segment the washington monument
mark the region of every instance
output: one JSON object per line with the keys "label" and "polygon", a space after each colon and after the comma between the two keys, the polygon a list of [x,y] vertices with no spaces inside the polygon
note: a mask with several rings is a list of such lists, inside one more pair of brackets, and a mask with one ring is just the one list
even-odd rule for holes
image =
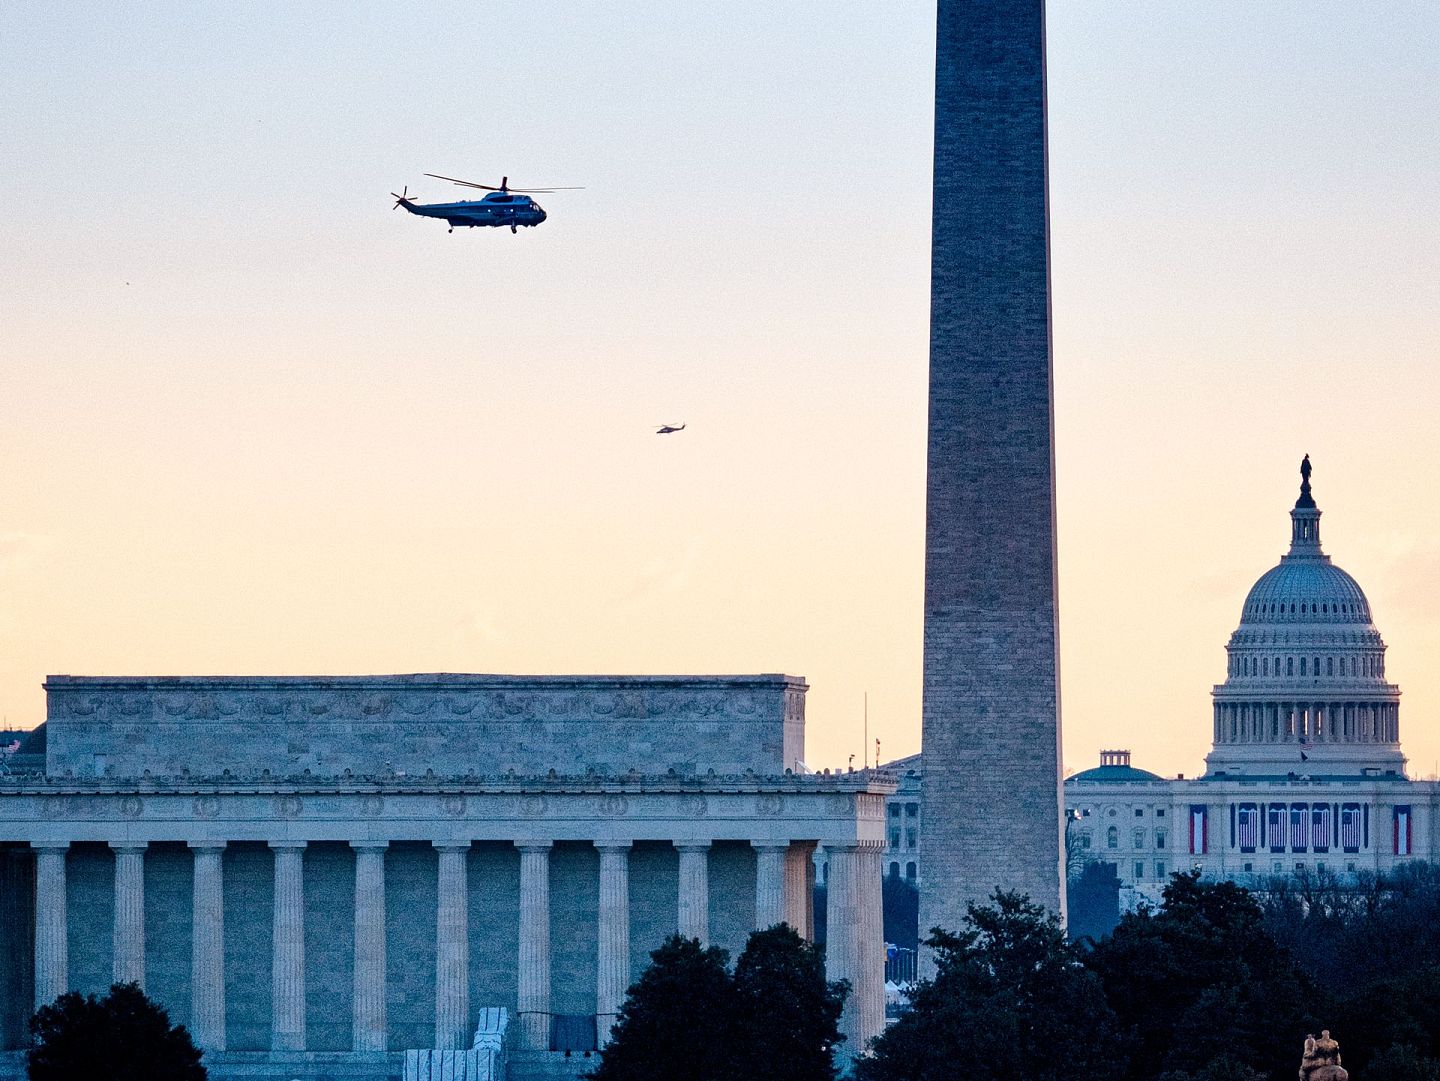
{"label": "washington monument", "polygon": [[1052,400],[1043,0],[939,0],[937,26],[923,710],[924,802],[922,847],[927,865],[921,895],[920,928],[959,929],[968,901],[985,899],[998,887],[1019,890],[1056,911],[1063,911]]}

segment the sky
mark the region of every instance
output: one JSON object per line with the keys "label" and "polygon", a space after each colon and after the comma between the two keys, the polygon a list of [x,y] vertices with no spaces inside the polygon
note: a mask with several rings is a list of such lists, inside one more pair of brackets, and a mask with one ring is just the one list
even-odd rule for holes
{"label": "sky", "polygon": [[[934,3],[913,2],[164,3],[0,3],[0,627],[0,716],[17,728],[43,720],[45,674],[790,672],[809,678],[808,759],[817,768],[862,754],[864,700],[885,760],[919,750]],[[1413,776],[1434,774],[1440,755],[1440,502],[1436,497],[1440,352],[1440,6],[1427,2],[1051,0],[1048,31],[1052,269],[1064,760],[1071,770],[1095,764],[1099,748],[1131,747],[1137,764],[1167,774],[1198,772],[1209,742],[1209,697],[1247,589],[1285,550],[1301,454],[1311,454],[1326,550],[1366,588],[1402,698],[1402,736]],[[461,193],[424,172],[519,185],[584,185],[540,198],[550,219],[536,230],[457,230],[392,210],[391,190],[443,202]]]}

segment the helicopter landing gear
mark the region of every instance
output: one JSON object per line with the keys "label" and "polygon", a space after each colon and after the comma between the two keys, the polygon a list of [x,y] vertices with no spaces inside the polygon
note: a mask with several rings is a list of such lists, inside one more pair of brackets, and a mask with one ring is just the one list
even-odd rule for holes
{"label": "helicopter landing gear", "polygon": [[518,232],[516,225],[512,223],[510,226],[511,233],[514,234]]}

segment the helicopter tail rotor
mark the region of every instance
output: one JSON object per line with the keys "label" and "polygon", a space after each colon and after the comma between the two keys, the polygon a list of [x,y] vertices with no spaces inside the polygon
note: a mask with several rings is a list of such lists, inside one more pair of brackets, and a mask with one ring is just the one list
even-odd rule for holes
{"label": "helicopter tail rotor", "polygon": [[408,185],[402,188],[402,193],[390,193],[395,199],[394,209],[399,209],[402,205],[409,209],[409,203],[413,201],[413,197],[408,197]]}

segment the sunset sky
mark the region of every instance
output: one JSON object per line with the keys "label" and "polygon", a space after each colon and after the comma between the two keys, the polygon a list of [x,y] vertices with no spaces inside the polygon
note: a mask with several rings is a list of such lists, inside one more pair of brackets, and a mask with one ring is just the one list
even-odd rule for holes
{"label": "sunset sky", "polygon": [[[15,728],[42,720],[44,675],[423,672],[792,673],[810,679],[808,758],[818,768],[860,753],[863,695],[886,759],[919,749],[934,3],[278,3],[0,4],[0,566],[0,713]],[[1167,774],[1197,772],[1210,740],[1209,701],[1246,590],[1284,552],[1302,453],[1311,454],[1326,549],[1367,591],[1403,696],[1400,729],[1413,776],[1434,774],[1440,751],[1440,5],[1425,2],[1051,0],[1048,44],[1062,671],[1066,766],[1086,769],[1102,747],[1132,747],[1136,764]],[[465,230],[391,211],[401,184],[430,202],[461,194],[424,173],[586,189],[539,197],[550,219],[534,231]]]}

